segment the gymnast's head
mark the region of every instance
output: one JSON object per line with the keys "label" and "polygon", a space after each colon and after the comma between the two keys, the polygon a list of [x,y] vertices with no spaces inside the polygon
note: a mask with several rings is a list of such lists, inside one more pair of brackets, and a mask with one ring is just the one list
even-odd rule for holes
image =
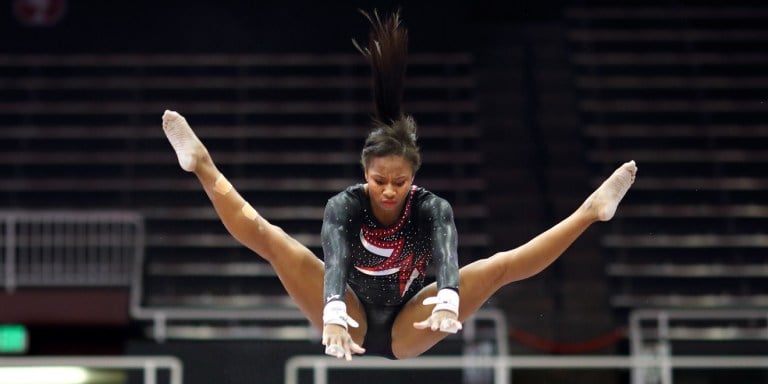
{"label": "gymnast's head", "polygon": [[361,155],[361,163],[367,179],[374,160],[385,158],[402,158],[410,168],[412,178],[421,166],[421,161],[416,134],[417,127],[413,118],[403,113],[401,108],[405,74],[407,65],[408,39],[407,30],[402,26],[399,11],[383,18],[375,11],[371,14],[360,11],[368,19],[372,26],[367,47],[362,47],[353,40],[354,44],[370,64],[372,75],[373,100],[375,105],[375,113],[372,119],[372,129],[366,139]]}

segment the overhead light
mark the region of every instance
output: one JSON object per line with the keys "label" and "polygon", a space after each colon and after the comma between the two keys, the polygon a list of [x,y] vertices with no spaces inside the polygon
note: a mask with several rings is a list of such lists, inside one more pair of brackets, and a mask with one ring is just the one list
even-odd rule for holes
{"label": "overhead light", "polygon": [[78,367],[0,367],[0,384],[85,384],[88,380],[88,373],[86,369]]}

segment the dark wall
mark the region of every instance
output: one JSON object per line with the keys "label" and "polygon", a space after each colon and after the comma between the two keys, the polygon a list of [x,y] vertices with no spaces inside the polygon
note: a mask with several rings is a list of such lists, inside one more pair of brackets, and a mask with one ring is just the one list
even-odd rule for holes
{"label": "dark wall", "polygon": [[186,1],[182,0],[156,1],[142,0],[130,1],[64,0],[63,16],[55,25],[31,27],[15,16],[20,0],[9,0],[0,7],[0,52],[50,53],[171,52],[254,52],[351,50],[350,38],[365,38],[367,26],[358,9],[392,10],[401,7],[407,25],[411,31],[411,48],[415,51],[446,50],[465,50],[477,44],[477,29],[489,24],[529,22],[559,16],[559,2],[537,2],[532,0],[511,2],[491,1],[316,1]]}

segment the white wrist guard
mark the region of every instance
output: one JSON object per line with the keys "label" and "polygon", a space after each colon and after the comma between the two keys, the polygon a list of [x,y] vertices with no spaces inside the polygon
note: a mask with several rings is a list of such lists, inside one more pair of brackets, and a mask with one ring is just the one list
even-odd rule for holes
{"label": "white wrist guard", "polygon": [[327,303],[324,308],[323,315],[323,321],[324,325],[332,324],[341,325],[346,329],[350,326],[357,328],[359,325],[355,320],[348,316],[346,309],[346,305],[343,301],[335,300]]}
{"label": "white wrist guard", "polygon": [[452,289],[444,288],[438,291],[437,296],[427,298],[423,301],[423,305],[435,305],[432,312],[443,310],[450,311],[457,315],[459,314],[459,296],[457,292]]}

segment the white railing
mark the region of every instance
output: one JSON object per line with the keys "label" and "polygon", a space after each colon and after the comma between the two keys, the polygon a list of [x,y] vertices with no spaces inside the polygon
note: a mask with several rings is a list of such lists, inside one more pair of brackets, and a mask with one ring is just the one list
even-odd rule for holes
{"label": "white railing", "polygon": [[[690,326],[697,322],[708,322],[749,321],[755,323],[751,328],[734,328],[727,332],[721,332],[709,335],[707,339],[728,340],[744,339],[761,340],[768,340],[768,310],[750,309],[708,309],[696,310],[674,309],[644,309],[632,311],[629,322],[629,336],[632,355],[644,354],[650,345],[661,343],[668,343],[675,339],[688,339],[695,338],[702,339],[703,336],[682,332],[679,326],[675,328],[672,323],[676,321],[684,322],[683,326]],[[759,327],[757,323],[763,323]]]}
{"label": "white railing", "polygon": [[169,356],[86,356],[79,357],[69,356],[65,357],[51,356],[42,356],[40,357],[6,357],[0,358],[0,367],[15,368],[26,368],[67,367],[89,369],[111,369],[124,371],[139,370],[143,372],[143,384],[158,384],[158,372],[165,370],[169,372],[167,384],[182,384],[183,366],[179,359]]}
{"label": "white railing", "polygon": [[[721,340],[725,341],[748,340],[768,341],[768,310],[636,310],[630,316],[630,356],[508,356],[500,347],[498,356],[477,356],[468,354],[461,356],[422,357],[406,360],[394,361],[373,357],[356,357],[351,362],[320,356],[297,356],[288,360],[285,367],[285,384],[299,384],[299,370],[311,369],[314,384],[327,384],[329,370],[355,370],[368,369],[391,370],[452,370],[485,368],[493,371],[493,384],[510,383],[511,370],[550,369],[594,369],[627,370],[631,373],[631,384],[646,384],[650,383],[673,384],[673,370],[752,369],[768,369],[768,357],[756,356],[721,356],[717,355],[673,356],[671,344],[673,340]],[[714,321],[731,322],[735,320],[751,325],[738,327],[731,325],[717,327],[700,335],[701,327],[690,327],[691,322],[702,321],[711,326]],[[497,337],[506,339],[503,328]]]}
{"label": "white railing", "polygon": [[[644,309],[633,311],[630,316],[629,329],[630,353],[634,356],[654,356],[661,361],[665,361],[673,355],[672,342],[676,340],[736,341],[749,340],[768,341],[768,310],[731,309],[703,310],[667,309]],[[645,369],[638,367],[632,371],[633,383],[641,383],[646,382],[648,377],[658,376],[658,381],[662,384],[672,384],[672,367],[667,364],[662,364],[657,372],[649,372]],[[754,323],[749,326],[735,326],[728,323],[733,321]],[[702,322],[707,324],[707,328],[695,325]]]}
{"label": "white railing", "polygon": [[507,329],[508,327],[506,317],[503,311],[497,308],[482,308],[472,315],[468,320],[464,322],[461,336],[465,344],[479,340],[478,331],[478,322],[490,322],[492,325],[492,338],[496,343],[496,347],[495,354],[502,355],[507,355],[509,351]]}
{"label": "white railing", "polygon": [[454,370],[466,368],[488,368],[494,371],[493,384],[509,384],[509,370],[520,369],[604,369],[625,370],[659,368],[663,366],[673,369],[697,369],[701,370],[722,369],[768,369],[768,357],[740,356],[678,356],[659,359],[648,356],[599,356],[591,357],[569,356],[509,356],[487,357],[458,356],[442,357],[420,357],[412,359],[393,361],[375,357],[356,357],[351,362],[323,356],[295,356],[288,360],[285,367],[284,384],[299,384],[299,370],[310,368],[313,372],[313,383],[318,384],[328,384],[328,370],[360,370],[364,369],[395,370]]}
{"label": "white railing", "polygon": [[0,282],[8,293],[20,287],[83,286],[126,286],[130,285],[134,260],[141,258],[144,250],[144,222],[140,215],[132,212],[104,211],[85,212],[77,211],[0,211]]}
{"label": "white railing", "polygon": [[[495,349],[492,354],[498,356],[506,356],[509,351],[507,332],[507,321],[503,311],[497,308],[482,308],[465,321],[462,332],[457,336],[448,337],[460,337],[465,347],[486,337],[495,343]],[[302,367],[306,359],[316,359],[321,364],[329,360],[321,356],[311,356],[303,360],[299,357],[290,359],[286,366],[286,383],[297,382],[298,369]],[[391,362],[380,358],[373,358],[361,356],[352,360],[354,366],[371,361],[375,364]],[[462,357],[461,362],[485,361],[492,358],[488,355],[477,356],[473,354],[472,356]],[[321,371],[316,371],[316,376],[319,380],[315,383],[327,383],[327,366]],[[494,370],[497,382],[506,382],[507,374],[506,370]],[[491,333],[483,332],[479,328],[485,328],[482,323],[491,323]],[[463,367],[475,369],[483,367],[464,363]],[[288,375],[294,375],[295,379],[289,382]],[[341,364],[340,367],[347,368],[348,364]],[[316,368],[313,361],[311,367]],[[295,374],[288,372],[296,370]],[[419,358],[418,362],[425,361]],[[457,368],[450,365],[446,367]],[[410,368],[412,363],[407,363]],[[291,366],[297,364],[296,368]],[[404,360],[408,362],[413,360]]]}
{"label": "white railing", "polygon": [[[219,309],[179,309],[169,308],[147,309],[140,306],[141,288],[141,283],[137,281],[132,287],[131,314],[134,319],[152,321],[152,338],[159,342],[172,338],[219,339],[235,338],[240,339],[257,339],[270,338],[265,333],[258,330],[248,330],[246,326],[240,327],[230,326],[231,332],[223,332],[218,336],[214,336],[218,333],[212,327],[200,326],[187,326],[176,332],[169,329],[169,321],[212,320],[246,321],[251,320],[286,320],[306,323],[304,327],[298,326],[283,330],[287,339],[300,339],[304,340],[319,339],[319,335],[309,323],[306,317],[298,308],[290,309],[281,308],[269,309],[235,310]],[[470,343],[478,340],[481,326],[479,323],[490,323],[492,328],[492,334],[490,338],[495,342],[495,353],[506,355],[509,349],[508,344],[506,316],[499,308],[482,308],[464,323],[464,328],[460,335],[464,343]],[[185,337],[180,337],[178,333],[183,333]]]}

